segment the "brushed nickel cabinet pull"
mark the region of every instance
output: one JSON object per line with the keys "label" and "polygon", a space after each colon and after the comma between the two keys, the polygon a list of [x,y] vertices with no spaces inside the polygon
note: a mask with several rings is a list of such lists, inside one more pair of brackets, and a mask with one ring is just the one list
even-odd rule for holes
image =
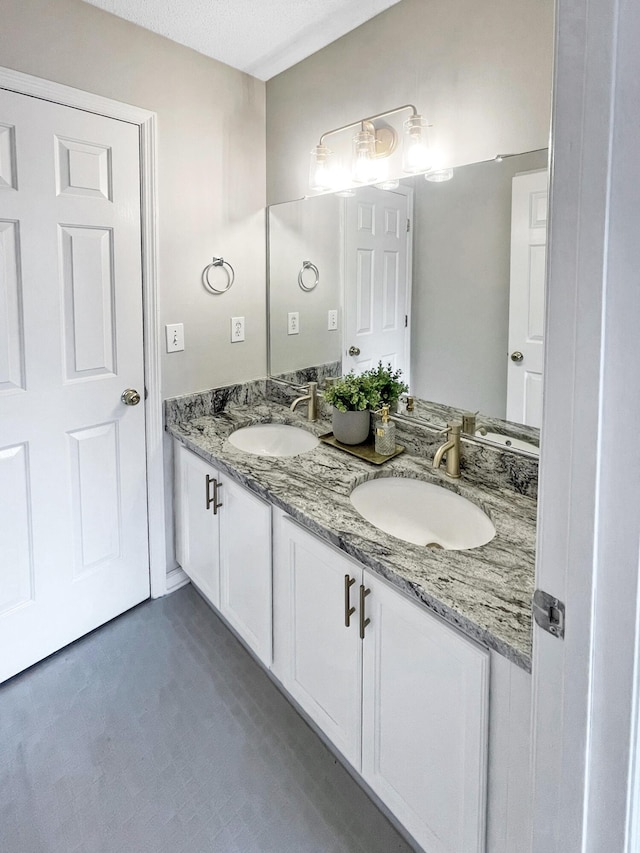
{"label": "brushed nickel cabinet pull", "polygon": [[215,484],[215,478],[209,477],[211,476],[207,474],[205,478],[206,490],[206,500],[205,507],[208,512],[210,507],[215,501],[215,492],[213,497],[211,494],[211,489],[210,487],[212,483]]}
{"label": "brushed nickel cabinet pull", "polygon": [[350,588],[355,582],[355,578],[350,578],[349,574],[345,574],[344,579],[344,593],[345,627],[350,627],[350,618],[355,612],[356,608],[351,606],[350,605]]}
{"label": "brushed nickel cabinet pull", "polygon": [[216,478],[213,478],[214,487],[213,502],[213,511],[214,515],[218,514],[217,510],[223,506],[222,502],[218,500],[218,491],[222,486],[222,484],[218,482]]}
{"label": "brushed nickel cabinet pull", "polygon": [[[217,511],[222,505],[222,503],[218,501],[218,490],[223,485],[217,481],[217,479],[207,474],[205,478],[206,490],[206,510],[213,506],[213,514],[217,516]],[[211,493],[211,485],[213,485],[213,496]]]}
{"label": "brushed nickel cabinet pull", "polygon": [[364,640],[365,634],[365,629],[370,623],[370,619],[365,617],[365,598],[372,592],[363,585],[360,585],[359,609],[360,611],[359,615],[360,621],[360,638]]}

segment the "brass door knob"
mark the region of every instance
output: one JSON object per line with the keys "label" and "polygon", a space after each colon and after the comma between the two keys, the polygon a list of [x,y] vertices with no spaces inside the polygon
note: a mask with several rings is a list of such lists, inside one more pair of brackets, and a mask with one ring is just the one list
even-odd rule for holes
{"label": "brass door knob", "polygon": [[121,400],[125,405],[132,406],[138,405],[141,399],[141,397],[138,391],[134,389],[126,389],[121,396]]}
{"label": "brass door knob", "polygon": [[518,363],[522,362],[524,360],[524,356],[522,352],[518,351],[514,351],[511,355],[510,357],[513,362]]}
{"label": "brass door knob", "polygon": [[351,356],[356,356],[360,355],[360,351],[361,352],[359,348],[355,346],[351,346],[348,351],[348,355]]}

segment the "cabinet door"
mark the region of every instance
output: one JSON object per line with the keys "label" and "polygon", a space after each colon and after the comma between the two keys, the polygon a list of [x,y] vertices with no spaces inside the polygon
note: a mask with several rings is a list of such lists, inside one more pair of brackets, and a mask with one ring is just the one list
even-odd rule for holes
{"label": "cabinet door", "polygon": [[272,595],[271,554],[271,509],[269,505],[229,478],[224,478],[220,492],[220,501],[222,505],[218,511],[220,522],[220,610],[227,620],[266,666],[270,666],[272,655]]}
{"label": "cabinet door", "polygon": [[218,516],[213,515],[213,504],[210,499],[213,495],[214,488],[211,478],[219,479],[219,474],[213,467],[179,443],[174,441],[176,492],[176,556],[179,564],[192,581],[215,606],[219,606],[219,565]]}
{"label": "cabinet door", "polygon": [[274,561],[274,671],[286,689],[357,770],[360,766],[361,722],[361,644],[358,633],[357,612],[351,615],[349,628],[345,626],[345,574],[356,581],[349,589],[351,606],[355,606],[362,570],[334,549],[304,531],[284,515],[279,514],[276,519]]}
{"label": "cabinet door", "polygon": [[428,853],[479,853],[485,849],[486,770],[489,654],[365,571],[365,585],[371,590],[365,601],[369,620],[363,645],[363,727],[362,776]]}

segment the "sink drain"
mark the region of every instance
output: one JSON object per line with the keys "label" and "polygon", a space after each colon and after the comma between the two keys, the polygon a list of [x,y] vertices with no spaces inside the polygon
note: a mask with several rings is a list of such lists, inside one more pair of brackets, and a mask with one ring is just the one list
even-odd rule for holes
{"label": "sink drain", "polygon": [[428,548],[443,549],[442,545],[436,542],[430,542],[424,546]]}

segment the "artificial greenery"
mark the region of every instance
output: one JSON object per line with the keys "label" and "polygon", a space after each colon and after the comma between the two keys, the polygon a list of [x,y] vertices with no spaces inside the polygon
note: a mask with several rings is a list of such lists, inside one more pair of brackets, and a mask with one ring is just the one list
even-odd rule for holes
{"label": "artificial greenery", "polygon": [[394,371],[390,363],[385,368],[380,360],[377,366],[366,372],[371,388],[376,391],[379,399],[375,405],[379,407],[384,404],[389,405],[392,412],[396,410],[398,399],[401,394],[408,391],[408,387],[400,378],[403,372],[399,369]]}
{"label": "artificial greenery", "polygon": [[324,399],[340,411],[361,411],[367,409],[376,409],[384,404],[388,404],[394,412],[400,394],[408,391],[408,386],[400,380],[401,370],[393,370],[390,363],[385,368],[380,360],[377,367],[358,375],[352,371],[339,379],[326,389],[324,393]]}
{"label": "artificial greenery", "polygon": [[378,394],[367,374],[356,375],[352,371],[331,384],[324,392],[324,399],[341,412],[354,411],[360,411],[370,408],[374,408],[379,400]]}

